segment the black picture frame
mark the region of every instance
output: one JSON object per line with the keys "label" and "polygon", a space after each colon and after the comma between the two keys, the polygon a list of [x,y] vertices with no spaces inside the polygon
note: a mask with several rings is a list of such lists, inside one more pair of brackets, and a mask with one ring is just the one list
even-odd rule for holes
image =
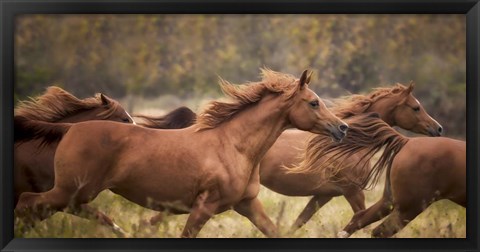
{"label": "black picture frame", "polygon": [[[88,0],[80,1],[54,0],[35,1],[29,0],[0,0],[0,9],[1,25],[0,32],[1,64],[0,73],[2,82],[0,90],[1,104],[0,138],[1,142],[0,158],[1,164],[0,185],[0,247],[1,251],[12,251],[35,250],[39,251],[66,250],[89,250],[93,251],[116,250],[120,251],[157,250],[281,250],[285,251],[316,250],[334,250],[338,251],[355,250],[413,250],[479,251],[479,185],[480,179],[478,170],[479,142],[479,107],[480,91],[479,87],[480,9],[479,0],[329,0],[260,0],[256,1],[206,0],[103,1]],[[14,21],[16,15],[33,13],[70,14],[95,14],[106,13],[115,14],[138,13],[219,14],[223,13],[242,14],[304,14],[323,13],[378,14],[382,13],[395,14],[465,14],[467,25],[467,79],[467,184],[468,188],[467,227],[467,237],[463,239],[348,239],[344,240],[334,239],[27,239],[13,238],[13,104],[14,68]]]}

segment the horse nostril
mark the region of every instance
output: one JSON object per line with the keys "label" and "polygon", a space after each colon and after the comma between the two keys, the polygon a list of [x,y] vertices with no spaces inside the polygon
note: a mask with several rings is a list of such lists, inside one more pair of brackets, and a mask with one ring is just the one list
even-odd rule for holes
{"label": "horse nostril", "polygon": [[437,130],[439,132],[437,133],[442,133],[443,131],[443,129],[440,125]]}
{"label": "horse nostril", "polygon": [[342,124],[338,127],[341,132],[346,132],[348,129],[349,128],[348,125],[344,124]]}

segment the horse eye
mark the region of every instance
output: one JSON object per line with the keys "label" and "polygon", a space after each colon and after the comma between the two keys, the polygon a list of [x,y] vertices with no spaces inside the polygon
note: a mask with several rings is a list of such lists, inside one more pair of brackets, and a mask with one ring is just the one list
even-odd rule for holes
{"label": "horse eye", "polygon": [[309,102],[310,106],[313,108],[318,108],[319,106],[319,102],[320,101],[317,100]]}
{"label": "horse eye", "polygon": [[125,122],[129,122],[131,121],[127,118],[123,118],[122,121]]}
{"label": "horse eye", "polygon": [[419,112],[420,111],[420,107],[416,107],[412,109],[416,112]]}

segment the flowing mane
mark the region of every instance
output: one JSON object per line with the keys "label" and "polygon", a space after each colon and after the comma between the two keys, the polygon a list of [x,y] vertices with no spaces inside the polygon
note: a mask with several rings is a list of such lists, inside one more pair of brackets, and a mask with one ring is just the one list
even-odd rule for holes
{"label": "flowing mane", "polygon": [[269,69],[263,68],[261,70],[261,81],[257,82],[251,82],[244,84],[237,85],[221,79],[219,84],[224,94],[233,101],[228,102],[214,101],[209,103],[205,109],[198,115],[196,125],[199,125],[198,130],[214,128],[233,117],[239,112],[251,105],[259,101],[268,93],[282,93],[286,100],[287,100],[294,96],[299,89],[299,85],[294,85],[299,80],[291,75],[273,71]]}
{"label": "flowing mane", "polygon": [[[31,98],[26,101],[20,101],[19,105],[16,107],[14,112],[15,116],[21,116],[27,119],[49,122],[55,122],[74,114],[81,112],[81,111],[93,109],[103,106],[100,96],[102,94],[97,93],[95,97],[91,97],[83,99],[79,99],[61,88],[54,86],[50,86],[43,95]],[[107,110],[103,111],[98,115],[104,118],[108,118],[118,108],[119,104],[115,100],[110,100],[111,102]]]}
{"label": "flowing mane", "polygon": [[375,88],[372,92],[367,95],[360,95],[358,94],[347,96],[333,100],[334,104],[331,108],[332,112],[337,116],[341,118],[345,118],[365,112],[369,107],[380,99],[391,96],[396,95],[409,88],[399,83],[398,82],[395,86],[391,87],[387,87]]}
{"label": "flowing mane", "polygon": [[188,127],[195,123],[196,118],[196,114],[190,109],[186,107],[180,107],[162,116],[135,115],[133,116],[142,119],[136,123],[140,125],[149,128],[168,129],[179,129],[183,128]]}
{"label": "flowing mane", "polygon": [[[343,139],[341,143],[333,143],[330,138],[322,135],[315,136],[310,140],[302,158],[303,161],[298,166],[287,167],[291,173],[317,172],[321,173],[328,179],[333,177],[340,171],[339,168],[342,167],[342,163],[352,155],[361,151],[366,151],[359,161],[364,163],[359,177],[364,179],[358,183],[352,180],[355,183],[362,189],[375,186],[382,172],[385,168],[390,167],[396,155],[409,140],[397,132],[386,123],[378,117],[377,113],[369,113],[351,117],[345,120],[350,126],[347,136]],[[364,160],[369,160],[382,149],[384,149],[378,160],[371,169],[365,169],[368,163]],[[327,160],[321,158],[327,156]]]}

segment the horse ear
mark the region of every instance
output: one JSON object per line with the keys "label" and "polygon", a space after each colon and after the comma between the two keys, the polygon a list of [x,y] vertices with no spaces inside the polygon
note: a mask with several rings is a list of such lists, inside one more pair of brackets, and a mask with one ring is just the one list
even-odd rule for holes
{"label": "horse ear", "polygon": [[107,97],[107,96],[102,93],[100,93],[100,97],[102,102],[102,105],[109,105],[111,103],[111,99]]}
{"label": "horse ear", "polygon": [[411,80],[408,87],[407,86],[407,90],[406,90],[409,95],[413,90],[415,85],[415,84],[413,80]]}
{"label": "horse ear", "polygon": [[[299,81],[300,87],[300,89],[303,89],[306,83],[307,85],[309,80],[309,79],[311,76],[311,74],[309,74],[309,70],[307,69],[305,70],[304,70],[301,76]],[[308,78],[308,82],[307,80]]]}
{"label": "horse ear", "polygon": [[306,84],[309,84],[311,80],[312,74],[313,76],[313,71],[309,71],[309,73],[306,80]]}

